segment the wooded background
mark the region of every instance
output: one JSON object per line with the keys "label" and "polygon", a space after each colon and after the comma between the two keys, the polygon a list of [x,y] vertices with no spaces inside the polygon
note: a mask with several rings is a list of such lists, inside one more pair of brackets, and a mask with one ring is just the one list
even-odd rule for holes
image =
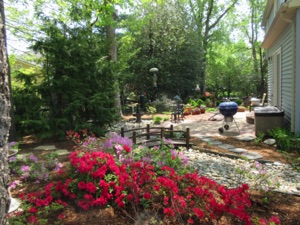
{"label": "wooded background", "polygon": [[[178,94],[186,103],[189,98],[206,98],[202,95],[207,91],[213,94],[216,101],[232,96],[239,98],[250,96],[261,96],[266,90],[266,61],[264,57],[264,50],[260,48],[262,36],[261,23],[264,4],[264,0],[246,0],[242,1],[232,0],[150,0],[136,1],[114,0],[35,0],[31,1],[21,0],[6,0],[7,25],[11,64],[19,58],[25,59],[40,67],[36,70],[16,70],[12,71],[14,112],[12,116],[17,132],[24,134],[35,133],[43,136],[64,135],[65,131],[71,129],[78,130],[86,128],[100,135],[104,133],[106,127],[121,116],[123,99],[138,100],[141,93],[145,98],[145,102],[149,104],[162,98],[172,99]],[[28,43],[29,49],[24,52],[17,51],[14,43]],[[157,79],[157,86],[153,86],[153,75],[148,71],[152,68],[158,68]],[[196,85],[201,89],[196,91]]]}

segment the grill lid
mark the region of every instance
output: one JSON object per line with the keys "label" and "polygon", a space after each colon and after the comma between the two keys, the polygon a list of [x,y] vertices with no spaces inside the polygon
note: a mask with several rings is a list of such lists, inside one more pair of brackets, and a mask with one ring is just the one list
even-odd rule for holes
{"label": "grill lid", "polygon": [[238,110],[238,106],[237,103],[233,102],[225,102],[221,103],[218,107],[219,110],[222,115],[226,117],[230,117],[236,114]]}

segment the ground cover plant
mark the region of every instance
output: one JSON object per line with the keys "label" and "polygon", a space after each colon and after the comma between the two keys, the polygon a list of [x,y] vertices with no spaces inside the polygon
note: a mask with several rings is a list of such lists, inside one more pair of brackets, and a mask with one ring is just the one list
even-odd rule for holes
{"label": "ground cover plant", "polygon": [[[262,218],[250,216],[251,202],[248,185],[244,184],[234,189],[228,189],[205,177],[199,177],[196,171],[189,167],[188,159],[179,151],[174,149],[170,143],[162,147],[157,147],[150,149],[140,146],[133,146],[129,139],[121,137],[114,133],[110,133],[106,138],[86,137],[82,142],[76,133],[70,132],[72,138],[80,143],[75,150],[71,152],[64,165],[59,171],[53,172],[47,181],[43,180],[39,181],[39,191],[22,193],[18,197],[22,199],[22,211],[10,214],[10,224],[85,224],[89,221],[74,223],[70,222],[70,213],[71,209],[82,216],[87,215],[98,219],[98,224],[122,224],[114,222],[109,223],[104,217],[96,218],[100,211],[113,209],[113,214],[119,214],[118,222],[123,221],[123,224],[136,224],[139,220],[144,222],[139,224],[279,224],[279,218],[271,216]],[[16,189],[22,190],[22,181],[14,184]],[[52,165],[57,165],[57,161],[52,160]],[[32,183],[36,183],[37,179],[31,178]]]}

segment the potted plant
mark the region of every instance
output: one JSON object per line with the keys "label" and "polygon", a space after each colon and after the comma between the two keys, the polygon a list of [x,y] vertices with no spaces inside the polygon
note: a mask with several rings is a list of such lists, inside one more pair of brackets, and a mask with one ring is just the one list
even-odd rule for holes
{"label": "potted plant", "polygon": [[192,106],[190,104],[186,104],[184,107],[184,109],[183,114],[186,115],[190,115],[192,112]]}
{"label": "potted plant", "polygon": [[245,112],[245,109],[247,109],[243,106],[238,106],[238,111],[236,112]]}
{"label": "potted plant", "polygon": [[198,107],[196,107],[192,109],[192,115],[196,115],[201,113],[200,108]]}
{"label": "potted plant", "polygon": [[206,110],[206,106],[205,105],[201,105],[200,107],[200,111],[201,113],[205,113]]}

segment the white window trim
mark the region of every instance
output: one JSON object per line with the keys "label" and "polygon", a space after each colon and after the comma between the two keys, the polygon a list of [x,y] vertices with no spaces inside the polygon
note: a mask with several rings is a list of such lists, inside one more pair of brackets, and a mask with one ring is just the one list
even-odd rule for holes
{"label": "white window trim", "polygon": [[[280,47],[272,54],[273,62],[273,90],[272,97],[273,97],[272,101],[274,106],[282,107],[281,96],[282,89],[281,85],[281,58],[282,56],[281,51],[281,47]],[[277,60],[278,58],[279,55],[279,60]]]}

